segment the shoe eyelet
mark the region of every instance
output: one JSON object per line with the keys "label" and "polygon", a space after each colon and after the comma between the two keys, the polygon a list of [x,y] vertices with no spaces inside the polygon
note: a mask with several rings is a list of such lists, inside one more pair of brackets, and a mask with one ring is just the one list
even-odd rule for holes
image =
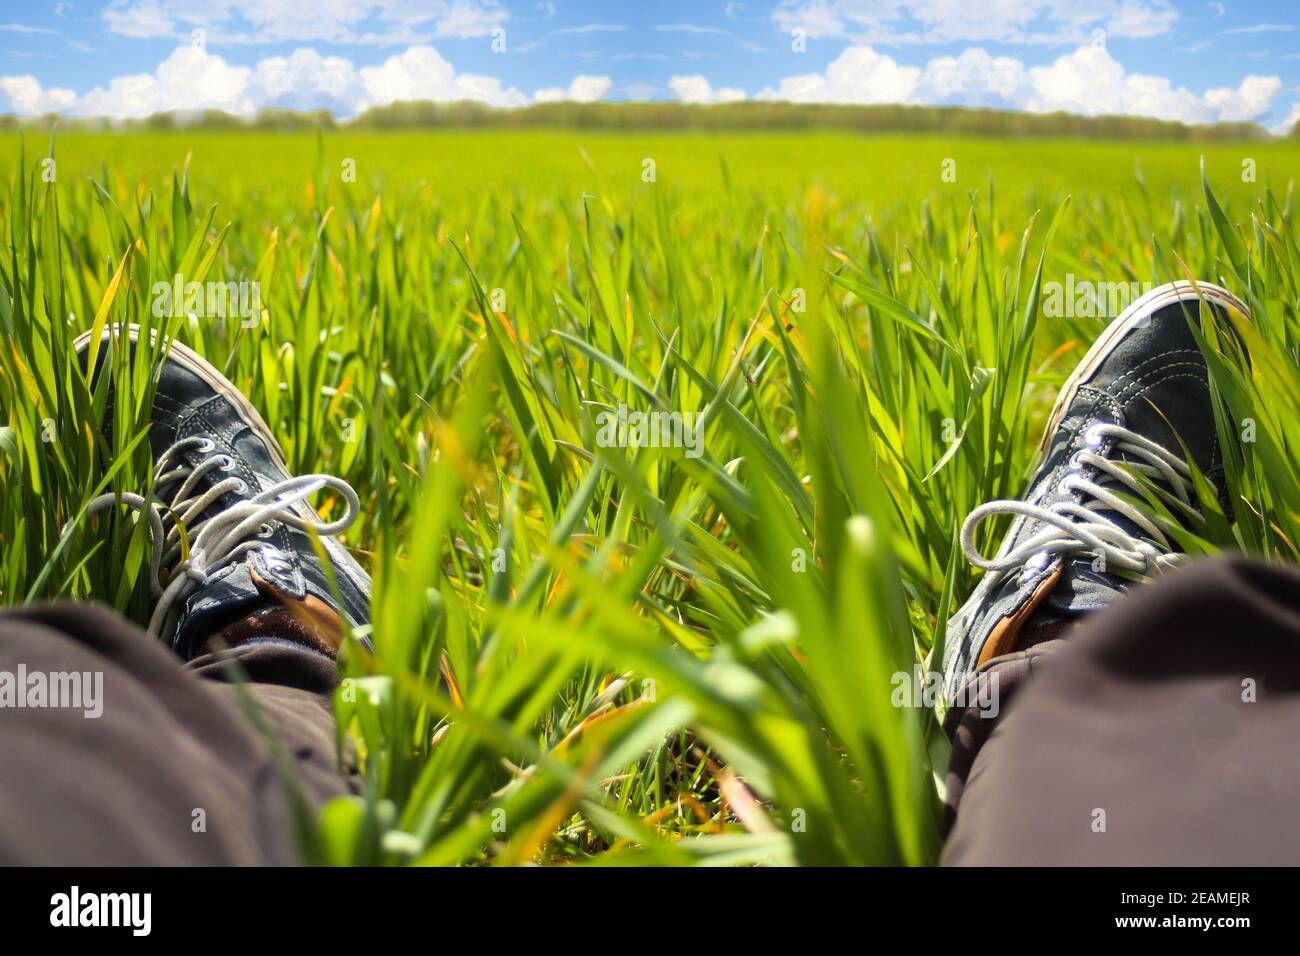
{"label": "shoe eyelet", "polygon": [[260,538],[269,538],[273,536],[274,532],[274,528],[269,523],[263,522],[259,527],[256,536]]}
{"label": "shoe eyelet", "polygon": [[239,494],[245,494],[249,490],[246,482],[241,478],[237,478],[238,486],[232,489],[232,493]]}
{"label": "shoe eyelet", "polygon": [[1089,448],[1096,449],[1100,447],[1105,441],[1105,436],[1099,435],[1096,431],[1105,423],[1098,421],[1093,421],[1084,432],[1084,439]]}
{"label": "shoe eyelet", "polygon": [[1084,466],[1080,458],[1084,451],[1080,450],[1070,457],[1068,464],[1071,471],[1079,471]]}
{"label": "shoe eyelet", "polygon": [[235,461],[231,456],[223,453],[216,460],[223,462],[218,466],[219,470],[228,472],[233,470],[235,466]]}
{"label": "shoe eyelet", "polygon": [[214,450],[215,450],[216,446],[215,442],[209,438],[204,437],[200,439],[200,443],[196,451],[201,454],[205,454]]}

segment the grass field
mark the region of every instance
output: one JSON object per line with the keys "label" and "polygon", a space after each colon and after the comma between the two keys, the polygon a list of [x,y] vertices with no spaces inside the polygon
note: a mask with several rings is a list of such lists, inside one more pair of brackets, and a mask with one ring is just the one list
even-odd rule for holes
{"label": "grass field", "polygon": [[[337,713],[365,761],[366,797],[335,802],[305,837],[310,859],[343,863],[929,864],[937,857],[945,746],[932,706],[894,707],[895,675],[933,666],[944,620],[976,580],[955,542],[962,518],[979,502],[1022,492],[1056,388],[1107,320],[1044,314],[1047,282],[1217,280],[1250,304],[1249,366],[1235,340],[1205,328],[1237,523],[1211,511],[1203,527],[1175,532],[1188,552],[1234,548],[1294,561],[1300,526],[1300,269],[1292,191],[1300,143],[1201,144],[984,141],[818,134],[330,133],[175,132],[60,136],[55,143],[0,136],[0,321],[6,338],[0,359],[0,604],[67,596],[98,599],[147,620],[148,537],[125,509],[62,530],[101,489],[145,490],[151,470],[143,431],[151,399],[147,349],[134,369],[118,351],[119,401],[112,448],[98,435],[104,395],[89,392],[69,347],[91,325],[135,322],[160,328],[203,353],[249,395],[278,434],[294,470],[336,473],[360,491],[364,514],[344,540],[375,577],[372,660],[349,645]],[[261,317],[154,316],[152,289],[175,277],[259,282]],[[598,415],[620,408],[699,415],[700,451],[601,443]],[[986,553],[1004,529],[991,521],[981,531]]]}

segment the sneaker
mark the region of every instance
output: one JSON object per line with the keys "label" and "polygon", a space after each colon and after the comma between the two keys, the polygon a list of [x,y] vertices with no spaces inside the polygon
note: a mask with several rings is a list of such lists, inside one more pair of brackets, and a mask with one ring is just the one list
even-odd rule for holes
{"label": "sneaker", "polygon": [[[1193,522],[1199,516],[1189,468],[1182,449],[1218,491],[1225,511],[1228,507],[1206,364],[1189,324],[1198,321],[1203,299],[1219,317],[1228,309],[1249,316],[1245,306],[1227,291],[1211,284],[1180,281],[1157,288],[1134,302],[1104,331],[1062,388],[1044,435],[1045,455],[1024,499],[992,501],[973,509],[961,528],[960,542],[967,559],[986,572],[969,599],[948,623],[945,647],[945,685],[950,701],[984,662],[1033,643],[1032,629],[1068,621],[1110,604],[1133,584],[1177,563],[1181,556],[1141,502],[1139,474],[1155,481]],[[986,558],[975,548],[975,530],[983,520],[1004,513],[1015,517],[994,558]]]}
{"label": "sneaker", "polygon": [[[175,340],[161,366],[153,402],[149,438],[154,464],[151,494],[103,494],[89,503],[88,514],[123,504],[147,516],[151,542],[150,584],[157,603],[147,630],[187,660],[200,651],[206,638],[228,623],[271,605],[287,608],[311,647],[333,654],[347,634],[369,622],[371,579],[336,538],[354,522],[360,511],[359,497],[348,483],[331,475],[311,474],[291,478],[277,439],[246,397],[211,364]],[[325,488],[335,491],[346,505],[338,520],[324,522],[306,500]],[[332,566],[332,577],[312,546],[310,531],[318,536]],[[92,335],[88,332],[75,339],[74,346],[85,361]],[[139,328],[133,324],[124,330],[132,343],[138,341]],[[101,364],[109,349],[100,348]]]}

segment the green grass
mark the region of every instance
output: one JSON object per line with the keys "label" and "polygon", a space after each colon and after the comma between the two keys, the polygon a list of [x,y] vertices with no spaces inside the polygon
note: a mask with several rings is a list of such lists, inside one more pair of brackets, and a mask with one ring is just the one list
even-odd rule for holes
{"label": "green grass", "polygon": [[[1300,263],[1290,190],[1300,144],[1036,143],[820,134],[328,133],[181,132],[60,136],[54,183],[42,178],[50,143],[0,136],[0,486],[0,604],[60,597],[95,598],[147,620],[148,539],[127,511],[64,528],[101,489],[145,490],[150,472],[145,433],[154,351],[114,352],[119,391],[112,447],[100,437],[105,390],[89,391],[69,346],[92,323],[140,322],[194,346],[250,396],[279,436],[293,470],[337,473],[360,492],[364,514],[344,540],[375,577],[373,659],[347,646],[337,713],[364,760],[366,796],[330,804],[306,850],[313,859],[347,863],[926,864],[938,856],[944,741],[933,709],[892,706],[893,675],[930,661],[947,615],[976,581],[955,543],[960,520],[979,502],[1022,492],[1055,390],[1104,322],[1044,316],[1040,284],[1064,279],[1162,282],[1189,274],[1228,286],[1252,307],[1248,364],[1234,338],[1206,327],[1236,516],[1177,534],[1190,552],[1236,548],[1292,562],[1300,529]],[[150,289],[175,275],[261,283],[262,322],[152,315]],[[596,414],[616,406],[704,415],[704,454],[599,447]],[[1004,527],[988,522],[981,543],[990,551]],[[940,179],[944,159],[956,160],[957,182]],[[1255,160],[1256,182],[1242,182],[1242,159]]]}

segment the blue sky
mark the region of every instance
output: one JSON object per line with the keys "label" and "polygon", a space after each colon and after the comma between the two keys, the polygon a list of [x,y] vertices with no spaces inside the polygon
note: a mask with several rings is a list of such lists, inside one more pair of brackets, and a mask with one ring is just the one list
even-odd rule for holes
{"label": "blue sky", "polygon": [[342,117],[394,99],[476,99],[501,106],[557,99],[679,99],[694,102],[763,98],[826,102],[951,103],[1037,111],[1063,109],[1084,114],[1129,113],[1198,122],[1253,120],[1280,131],[1300,117],[1300,7],[1282,0],[1253,3],[1153,0],[705,0],[630,3],[555,0],[72,0],[44,5],[0,0],[0,111],[127,117],[168,109],[215,107],[246,114],[264,105],[329,108]]}

